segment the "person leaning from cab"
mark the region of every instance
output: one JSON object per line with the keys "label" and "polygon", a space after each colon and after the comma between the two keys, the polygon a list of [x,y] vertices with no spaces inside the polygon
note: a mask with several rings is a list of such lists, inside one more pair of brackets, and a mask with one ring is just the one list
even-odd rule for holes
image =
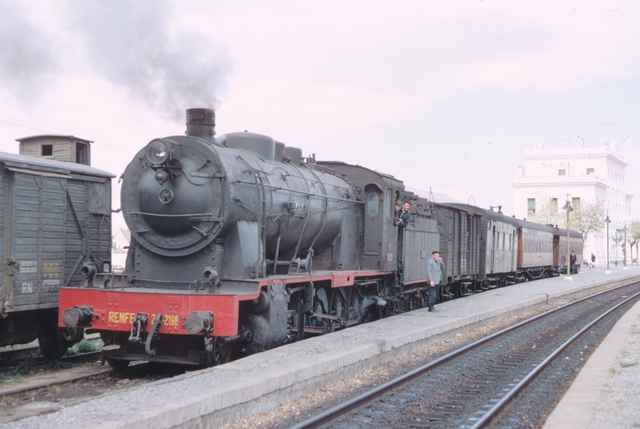
{"label": "person leaning from cab", "polygon": [[439,294],[439,290],[443,277],[443,265],[439,250],[434,250],[427,266],[427,272],[429,283],[427,291],[427,303],[429,311],[433,311]]}
{"label": "person leaning from cab", "polygon": [[411,201],[405,201],[401,206],[398,201],[396,204],[395,209],[394,225],[401,227],[405,227],[409,224],[411,217]]}

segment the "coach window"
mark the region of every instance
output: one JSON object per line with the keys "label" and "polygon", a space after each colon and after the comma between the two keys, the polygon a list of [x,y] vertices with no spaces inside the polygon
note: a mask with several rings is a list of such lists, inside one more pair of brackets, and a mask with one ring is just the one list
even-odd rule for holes
{"label": "coach window", "polygon": [[558,176],[566,176],[566,169],[558,169]]}
{"label": "coach window", "polygon": [[595,173],[595,169],[593,168],[587,168],[586,171],[586,175],[593,175]]}

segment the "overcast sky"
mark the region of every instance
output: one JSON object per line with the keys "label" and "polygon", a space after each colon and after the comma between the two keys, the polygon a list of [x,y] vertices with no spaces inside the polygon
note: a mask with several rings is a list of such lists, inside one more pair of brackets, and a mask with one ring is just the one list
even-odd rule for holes
{"label": "overcast sky", "polygon": [[634,1],[374,1],[230,1],[174,2],[0,1],[0,151],[17,152],[16,137],[39,133],[67,133],[94,140],[93,165],[120,174],[134,153],[154,137],[184,133],[183,119],[177,112],[191,105],[216,104],[219,133],[245,129],[269,135],[323,159],[344,160],[393,174],[414,189],[428,189],[483,206],[501,204],[511,213],[511,183],[525,147],[537,144],[600,143],[612,141],[631,166],[628,176],[629,191],[637,195],[640,124],[640,2]]}

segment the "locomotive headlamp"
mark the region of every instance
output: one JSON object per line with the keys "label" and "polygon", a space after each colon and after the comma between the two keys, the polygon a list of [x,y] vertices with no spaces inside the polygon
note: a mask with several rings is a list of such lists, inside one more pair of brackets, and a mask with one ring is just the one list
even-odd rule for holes
{"label": "locomotive headlamp", "polygon": [[169,149],[165,143],[159,140],[155,140],[148,145],[146,152],[146,157],[149,162],[153,165],[160,165],[166,162],[169,158],[170,153]]}

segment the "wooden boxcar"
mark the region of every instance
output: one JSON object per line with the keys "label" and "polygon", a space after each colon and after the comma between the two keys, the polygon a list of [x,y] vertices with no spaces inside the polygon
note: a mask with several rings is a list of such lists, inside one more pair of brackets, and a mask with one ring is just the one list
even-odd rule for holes
{"label": "wooden boxcar", "polygon": [[440,238],[439,243],[439,249],[444,262],[445,272],[445,281],[442,293],[442,298],[450,298],[467,294],[478,279],[481,269],[481,240],[482,218],[477,212],[467,207],[443,204],[434,204],[434,216],[437,221]]}
{"label": "wooden boxcar", "polygon": [[0,152],[0,257],[0,345],[30,342],[38,336],[43,354],[53,356],[65,350],[56,328],[58,288],[62,286],[80,286],[84,281],[82,269],[110,270],[111,255],[111,174],[85,165],[28,157]]}

